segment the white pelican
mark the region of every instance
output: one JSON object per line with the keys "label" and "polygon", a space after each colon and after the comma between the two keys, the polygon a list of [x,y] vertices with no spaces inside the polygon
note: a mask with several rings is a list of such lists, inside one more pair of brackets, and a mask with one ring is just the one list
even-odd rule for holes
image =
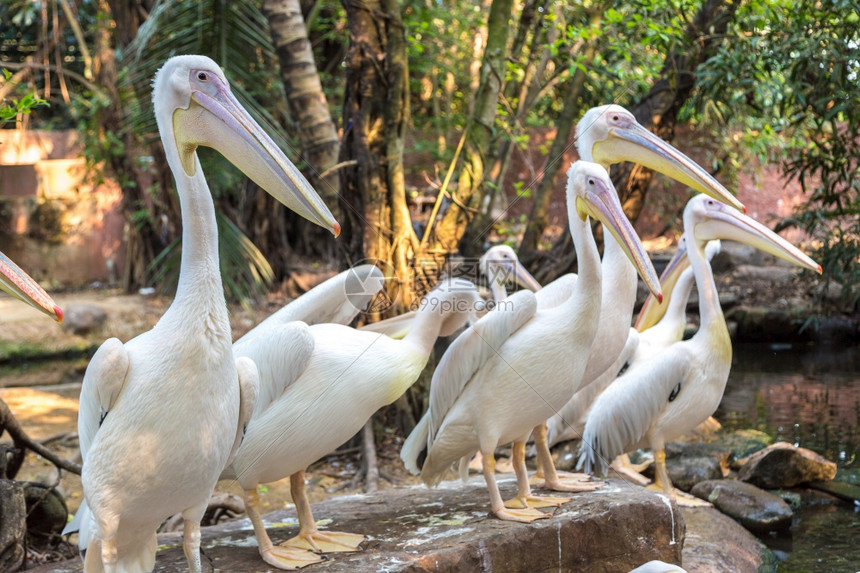
{"label": "white pelican", "polygon": [[[722,202],[742,210],[743,205],[703,169],[674,147],[640,125],[632,114],[621,106],[610,104],[590,109],[577,124],[577,148],[581,159],[597,162],[608,170],[611,164],[626,161],[638,163],[660,172]],[[636,334],[631,325],[637,290],[636,271],[627,262],[623,253],[615,241],[605,241],[603,260],[603,295],[599,327],[580,387],[585,389],[597,379],[612,380],[625,360],[618,359],[628,342],[628,337]],[[549,452],[546,443],[547,426],[541,425],[534,433],[536,447],[539,453],[539,470],[549,478],[555,470],[548,467]],[[554,414],[547,422],[550,434],[559,436],[571,422],[563,409]],[[546,297],[555,287],[551,284],[544,287]],[[561,277],[567,286],[573,281],[568,277]],[[545,486],[556,489],[549,480]]]}
{"label": "white pelican", "polygon": [[[271,566],[288,569],[308,565],[307,549],[319,552],[354,551],[365,538],[361,535],[317,530],[304,489],[304,471],[309,465],[336,448],[357,433],[376,410],[396,400],[417,378],[425,366],[437,337],[451,335],[468,320],[481,301],[473,283],[460,279],[449,279],[441,283],[424,298],[407,334],[400,341],[381,334],[360,330],[337,324],[319,324],[305,328],[306,338],[299,345],[294,338],[288,345],[270,337],[252,337],[246,343],[238,342],[233,349],[236,356],[252,357],[260,369],[261,395],[274,395],[265,389],[270,385],[282,387],[283,391],[253,416],[235,458],[221,478],[237,480],[243,489],[246,509],[253,523],[261,556]],[[291,477],[291,491],[301,525],[299,535],[275,547],[266,531],[259,512],[257,485],[281,479]]]}
{"label": "white pelican", "polygon": [[241,439],[242,416],[248,417],[256,393],[257,373],[251,360],[233,358],[231,333],[219,270],[217,232],[214,205],[195,150],[201,144],[216,149],[277,199],[306,218],[338,233],[340,228],[310,185],[232,95],[227,80],[215,62],[203,56],[179,56],[169,59],[155,77],[152,99],[167,160],[176,180],[183,225],[180,277],[174,301],[153,329],[124,344],[114,337],[106,341],[91,360],[83,381],[78,427],[83,460],[82,484],[91,520],[82,507],[80,539],[83,548],[90,544],[85,561],[85,571],[148,571],[154,567],[157,527],[166,518],[180,511],[185,519],[184,548],[190,571],[200,572],[200,522],[216,480]]}
{"label": "white pelican", "polygon": [[[551,446],[564,441],[581,438],[589,408],[600,393],[617,378],[621,371],[640,361],[649,359],[656,352],[682,339],[686,325],[686,307],[695,280],[686,258],[686,239],[682,234],[675,255],[667,265],[660,278],[661,288],[665,299],[660,304],[650,294],[641,310],[635,327],[639,334],[635,336],[628,336],[627,343],[614,364],[590,384],[578,391],[559,413],[551,419],[547,443]],[[720,241],[710,241],[705,248],[706,259],[710,261],[720,250]],[[555,423],[563,417],[565,424]]]}
{"label": "white pelican", "polygon": [[698,195],[688,202],[683,217],[688,257],[698,289],[701,320],[699,330],[691,339],[677,342],[630,368],[604,391],[594,403],[588,416],[581,448],[580,462],[588,472],[625,452],[642,447],[650,447],[655,451],[656,479],[652,487],[670,495],[674,494],[665,466],[664,442],[690,431],[714,412],[720,403],[731,365],[732,346],[718,298],[712,272],[704,254],[706,241],[722,239],[739,241],[773,254],[799,266],[821,272],[820,266],[792,245],[756,221],[704,195]]}
{"label": "white pelican", "polygon": [[[533,507],[558,504],[567,499],[531,497],[524,459],[525,443],[532,429],[565,403],[577,389],[599,320],[601,277],[599,256],[591,232],[589,215],[599,219],[619,242],[624,244],[632,261],[652,290],[658,292],[658,280],[638,238],[624,215],[606,170],[597,164],[579,161],[568,170],[567,200],[569,223],[579,263],[579,278],[567,300],[548,310],[538,309],[535,293],[520,291],[505,299],[511,302],[488,313],[465,332],[449,347],[436,369],[431,384],[430,407],[404,445],[401,455],[408,469],[417,473],[420,455],[426,447],[427,455],[420,470],[422,479],[427,485],[437,485],[453,462],[460,460],[461,475],[469,457],[477,451],[483,454],[483,471],[490,495],[492,512],[501,519],[529,522],[547,516]],[[494,476],[494,451],[497,445],[514,442],[512,459],[520,488],[511,508],[504,507]]]}
{"label": "white pelican", "polygon": [[62,323],[63,317],[63,312],[41,286],[9,258],[0,251],[0,288],[16,298]]}

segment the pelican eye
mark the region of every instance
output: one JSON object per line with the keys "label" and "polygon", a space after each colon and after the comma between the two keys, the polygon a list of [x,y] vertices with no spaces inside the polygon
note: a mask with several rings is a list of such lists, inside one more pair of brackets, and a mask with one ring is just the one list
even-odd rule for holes
{"label": "pelican eye", "polygon": [[617,122],[619,121],[619,117],[618,115],[614,115],[612,118],[613,121]]}
{"label": "pelican eye", "polygon": [[588,180],[588,184],[594,187],[595,183],[594,179],[590,178]]}
{"label": "pelican eye", "polygon": [[207,81],[208,79],[208,74],[200,70],[197,74],[197,79],[200,81]]}

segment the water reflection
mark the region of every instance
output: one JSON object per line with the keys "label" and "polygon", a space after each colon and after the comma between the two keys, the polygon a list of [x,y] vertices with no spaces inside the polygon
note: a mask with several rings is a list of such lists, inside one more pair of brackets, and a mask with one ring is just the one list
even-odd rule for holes
{"label": "water reflection", "polygon": [[[834,346],[736,345],[731,372],[723,400],[716,414],[726,429],[757,428],[776,438],[810,449],[837,463],[840,468],[855,470],[860,468],[860,361],[860,350],[855,347]],[[810,490],[805,490],[801,510],[796,513],[790,533],[777,536],[766,536],[762,539],[780,558],[779,572],[812,571],[857,572],[860,555],[860,509]]]}
{"label": "water reflection", "polygon": [[857,468],[860,464],[857,457],[860,446],[860,374],[860,351],[855,347],[833,346],[735,345],[732,369],[724,397],[716,416],[728,429],[753,427],[764,431],[780,440],[811,449],[836,462],[842,468]]}

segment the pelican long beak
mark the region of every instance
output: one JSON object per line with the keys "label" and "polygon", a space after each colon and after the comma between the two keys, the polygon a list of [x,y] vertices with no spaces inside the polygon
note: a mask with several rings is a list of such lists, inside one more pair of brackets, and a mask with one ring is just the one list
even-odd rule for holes
{"label": "pelican long beak", "polygon": [[821,273],[822,269],[820,265],[788,241],[757,221],[732,209],[727,208],[722,203],[712,203],[707,205],[708,217],[695,225],[694,234],[697,241],[707,241],[719,239],[732,240],[743,243],[773,255],[797,266]]}
{"label": "pelican long beak", "polygon": [[41,286],[12,261],[2,253],[0,253],[0,288],[16,298],[27,303],[38,310],[50,316],[62,324],[63,312]]}
{"label": "pelican long beak", "polygon": [[620,245],[642,278],[650,292],[661,301],[663,297],[656,272],[638,236],[624,213],[615,190],[610,183],[597,179],[594,187],[583,196],[576,196],[576,207],[580,217],[590,216],[600,221]]}
{"label": "pelican long beak", "polygon": [[329,210],[307,180],[268,135],[241,105],[225,83],[213,78],[210,92],[196,90],[192,92],[190,106],[186,109],[178,109],[174,115],[174,126],[183,166],[189,175],[194,173],[193,153],[187,153],[198,145],[211,147],[219,152],[262,188],[290,209],[309,220],[329,230],[336,236],[340,233],[340,227]]}
{"label": "pelican long beak", "polygon": [[540,284],[527,270],[518,260],[512,264],[512,275],[516,283],[525,288],[534,292],[539,291],[542,287]]}
{"label": "pelican long beak", "polygon": [[646,330],[657,323],[664,316],[676,284],[685,269],[689,267],[689,260],[687,256],[686,242],[682,242],[660,276],[660,284],[664,297],[663,301],[658,302],[652,294],[647,297],[641,308],[634,326],[640,332]]}
{"label": "pelican long beak", "polygon": [[592,152],[595,161],[602,164],[608,164],[625,161],[638,163],[664,174],[700,192],[708,195],[721,202],[734,207],[745,213],[744,205],[722,185],[701,167],[677,149],[637,123],[627,127],[613,127],[609,129],[609,138],[594,144]]}

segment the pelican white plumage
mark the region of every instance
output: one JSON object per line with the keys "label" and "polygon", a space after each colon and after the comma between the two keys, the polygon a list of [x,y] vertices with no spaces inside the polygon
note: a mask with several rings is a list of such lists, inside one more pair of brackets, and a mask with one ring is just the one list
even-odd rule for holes
{"label": "pelican white plumage", "polygon": [[41,286],[9,258],[0,251],[0,288],[19,300],[46,314],[61,323],[63,319],[63,312]]}
{"label": "pelican white plumage", "polygon": [[[594,401],[618,376],[621,371],[640,361],[649,359],[656,352],[682,339],[686,325],[686,308],[694,283],[694,277],[686,256],[686,239],[682,234],[675,254],[666,267],[660,278],[661,287],[664,297],[662,304],[649,295],[640,313],[635,327],[639,333],[634,336],[628,336],[626,344],[615,363],[589,385],[578,391],[557,416],[564,419],[565,423],[550,423],[547,443],[551,446],[562,441],[581,438],[590,408]],[[720,241],[710,241],[705,248],[705,258],[709,261],[720,251]]]}
{"label": "pelican white plumage", "polygon": [[[610,104],[589,109],[577,125],[577,148],[581,159],[597,162],[608,170],[611,164],[626,161],[639,163],[670,177],[737,209],[744,210],[743,205],[706,171],[674,147],[643,127],[629,111],[618,105]],[[635,348],[636,342],[627,339],[637,333],[631,326],[637,287],[636,271],[628,264],[622,251],[614,241],[606,241],[603,257],[603,295],[599,328],[580,387],[584,389],[600,378],[605,383],[614,379],[626,359],[621,356],[625,349]],[[569,426],[575,412],[568,413],[563,407],[547,421],[547,425],[535,429],[535,441],[538,451],[548,451],[547,433],[557,439],[565,432],[573,432]],[[544,463],[540,463],[541,473],[554,472]],[[546,296],[555,288],[551,283],[545,286]],[[573,284],[570,278],[562,277],[566,284]],[[546,453],[537,460],[548,459]],[[580,409],[575,405],[571,405],[574,410]]]}
{"label": "pelican white plumage", "polygon": [[655,453],[656,479],[653,487],[670,495],[675,495],[666,470],[664,446],[666,441],[690,431],[714,412],[721,400],[731,365],[732,345],[719,302],[713,275],[704,253],[706,241],[722,239],[739,241],[763,250],[799,266],[820,272],[821,267],[798,249],[756,221],[704,195],[698,195],[689,201],[683,214],[688,257],[698,290],[701,320],[699,330],[691,339],[677,342],[630,368],[604,391],[594,403],[588,416],[580,452],[580,463],[588,472],[623,453],[639,447],[651,447]]}
{"label": "pelican white plumage", "polygon": [[81,545],[88,548],[85,571],[147,571],[153,569],[156,550],[156,529],[164,519],[180,511],[185,519],[184,548],[190,571],[200,572],[200,522],[219,474],[239,444],[243,417],[249,416],[258,383],[256,368],[249,359],[234,359],[231,344],[231,333],[220,275],[214,205],[195,150],[200,144],[214,148],[285,205],[310,220],[338,233],[339,226],[306,180],[236,100],[222,71],[211,59],[201,56],[179,56],[169,59],[155,76],[153,102],[162,143],[176,182],[183,222],[180,276],[175,299],[155,327],[124,344],[114,337],[105,342],[91,360],[83,381],[78,427],[84,463],[82,481],[86,504],[80,509]]}
{"label": "pelican white plumage", "polygon": [[[524,290],[507,297],[511,303],[494,309],[469,328],[449,347],[436,369],[431,384],[430,407],[404,445],[401,455],[408,469],[417,473],[420,454],[425,448],[428,453],[420,470],[422,480],[429,485],[437,485],[451,464],[459,460],[461,471],[470,456],[479,450],[483,457],[483,472],[490,494],[492,511],[499,518],[526,522],[548,516],[533,508],[548,504],[557,505],[565,499],[531,498],[524,460],[525,443],[534,427],[569,399],[582,375],[599,319],[601,285],[599,256],[591,232],[588,216],[598,218],[619,242],[624,244],[632,261],[652,290],[659,293],[657,277],[634,231],[624,216],[606,170],[597,164],[579,161],[568,170],[567,199],[569,222],[579,265],[579,278],[568,299],[552,309],[539,310],[535,294]],[[494,475],[494,451],[497,445],[513,442],[513,458],[519,489],[511,508],[506,508],[500,496]]]}
{"label": "pelican white plumage", "polygon": [[[407,334],[399,341],[384,335],[335,324],[319,324],[305,328],[309,339],[300,347],[294,344],[288,348],[268,337],[254,337],[234,347],[235,355],[252,357],[261,371],[261,395],[269,384],[285,388],[274,400],[253,416],[235,458],[222,477],[237,480],[243,489],[246,509],[253,523],[262,559],[271,565],[281,568],[295,568],[307,564],[307,549],[326,552],[355,550],[364,538],[357,534],[317,531],[304,488],[304,469],[355,435],[377,409],[394,401],[419,377],[429,357],[437,337],[451,335],[469,319],[481,300],[473,283],[460,279],[449,279],[441,283],[423,299]],[[278,547],[273,544],[266,531],[259,512],[256,486],[287,477],[291,477],[291,490],[301,525],[298,535]]]}

